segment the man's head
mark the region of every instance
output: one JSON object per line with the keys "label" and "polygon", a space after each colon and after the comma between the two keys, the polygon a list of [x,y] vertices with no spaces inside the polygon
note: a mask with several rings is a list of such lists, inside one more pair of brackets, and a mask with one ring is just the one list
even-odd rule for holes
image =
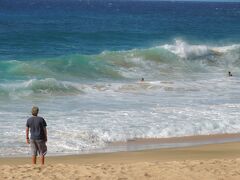
{"label": "man's head", "polygon": [[39,111],[39,108],[37,106],[33,106],[32,109],[32,114],[33,116],[37,116]]}

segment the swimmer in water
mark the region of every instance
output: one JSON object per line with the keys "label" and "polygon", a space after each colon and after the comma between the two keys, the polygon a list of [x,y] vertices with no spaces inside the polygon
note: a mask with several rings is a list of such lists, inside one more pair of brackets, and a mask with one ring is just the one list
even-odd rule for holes
{"label": "swimmer in water", "polygon": [[144,82],[144,78],[141,78],[141,82]]}
{"label": "swimmer in water", "polygon": [[229,70],[228,74],[229,76],[233,76],[231,72]]}

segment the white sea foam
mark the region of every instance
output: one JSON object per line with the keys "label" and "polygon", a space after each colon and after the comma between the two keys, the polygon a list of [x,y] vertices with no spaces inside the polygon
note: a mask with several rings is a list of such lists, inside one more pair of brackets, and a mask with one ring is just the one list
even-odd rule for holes
{"label": "white sea foam", "polygon": [[162,47],[181,57],[182,58],[191,58],[202,56],[204,56],[210,53],[210,49],[207,46],[203,45],[190,45],[185,42],[180,40],[176,40],[174,45],[167,45],[169,44],[162,46]]}
{"label": "white sea foam", "polygon": [[172,44],[168,44],[161,46],[159,46],[177,55],[182,58],[196,58],[204,56],[213,55],[223,55],[221,54],[230,51],[240,48],[240,46],[239,44],[235,44],[227,46],[218,47],[205,45],[191,45],[184,41],[180,40],[176,39],[178,40],[175,40],[175,44],[171,45]]}
{"label": "white sea foam", "polygon": [[[5,105],[0,105],[1,123],[0,132],[1,140],[0,155],[27,155],[29,148],[25,145],[24,138],[25,134],[24,129],[26,120],[29,115],[30,108],[32,104],[36,104],[40,106],[40,115],[44,116],[48,124],[49,136],[49,152],[53,154],[64,153],[77,153],[93,151],[97,149],[104,148],[109,142],[124,141],[137,138],[155,138],[222,133],[236,133],[240,132],[239,93],[238,87],[240,83],[237,78],[222,78],[218,79],[191,81],[174,81],[170,82],[160,81],[155,81],[143,83],[135,83],[129,84],[117,83],[108,84],[105,88],[109,90],[100,90],[92,85],[84,85],[88,93],[81,94],[76,96],[53,96],[46,98],[38,99],[32,102],[27,99],[21,99],[15,100]],[[142,84],[144,86],[156,86],[156,89],[141,88]]]}

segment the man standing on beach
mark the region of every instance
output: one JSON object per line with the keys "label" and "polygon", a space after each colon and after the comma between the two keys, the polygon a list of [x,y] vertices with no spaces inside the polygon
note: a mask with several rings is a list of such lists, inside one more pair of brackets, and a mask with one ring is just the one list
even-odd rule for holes
{"label": "man standing on beach", "polygon": [[[27,144],[31,144],[32,158],[32,163],[35,164],[36,164],[36,159],[38,152],[41,158],[41,162],[42,166],[44,164],[45,156],[47,152],[47,148],[46,144],[47,140],[47,131],[46,126],[47,126],[46,122],[42,117],[38,116],[39,108],[34,106],[32,109],[32,117],[31,117],[27,120],[26,127],[26,140]],[[29,139],[29,130],[30,128],[31,135],[31,139]]]}

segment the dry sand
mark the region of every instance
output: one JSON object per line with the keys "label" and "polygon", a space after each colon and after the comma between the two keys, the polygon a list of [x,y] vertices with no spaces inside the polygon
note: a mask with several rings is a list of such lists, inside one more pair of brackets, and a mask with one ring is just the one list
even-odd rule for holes
{"label": "dry sand", "polygon": [[103,153],[97,154],[65,156],[47,157],[46,161],[46,165],[30,165],[31,158],[18,157],[12,158],[0,158],[0,179],[84,179],[94,179],[98,180],[102,179],[117,180],[135,179],[139,180],[144,179],[158,179],[162,180],[166,179],[171,180],[186,180],[190,179],[197,180],[210,180],[214,179],[218,180],[222,179],[229,180],[240,180],[240,142],[233,143],[215,144],[181,148],[160,149],[131,152]]}

